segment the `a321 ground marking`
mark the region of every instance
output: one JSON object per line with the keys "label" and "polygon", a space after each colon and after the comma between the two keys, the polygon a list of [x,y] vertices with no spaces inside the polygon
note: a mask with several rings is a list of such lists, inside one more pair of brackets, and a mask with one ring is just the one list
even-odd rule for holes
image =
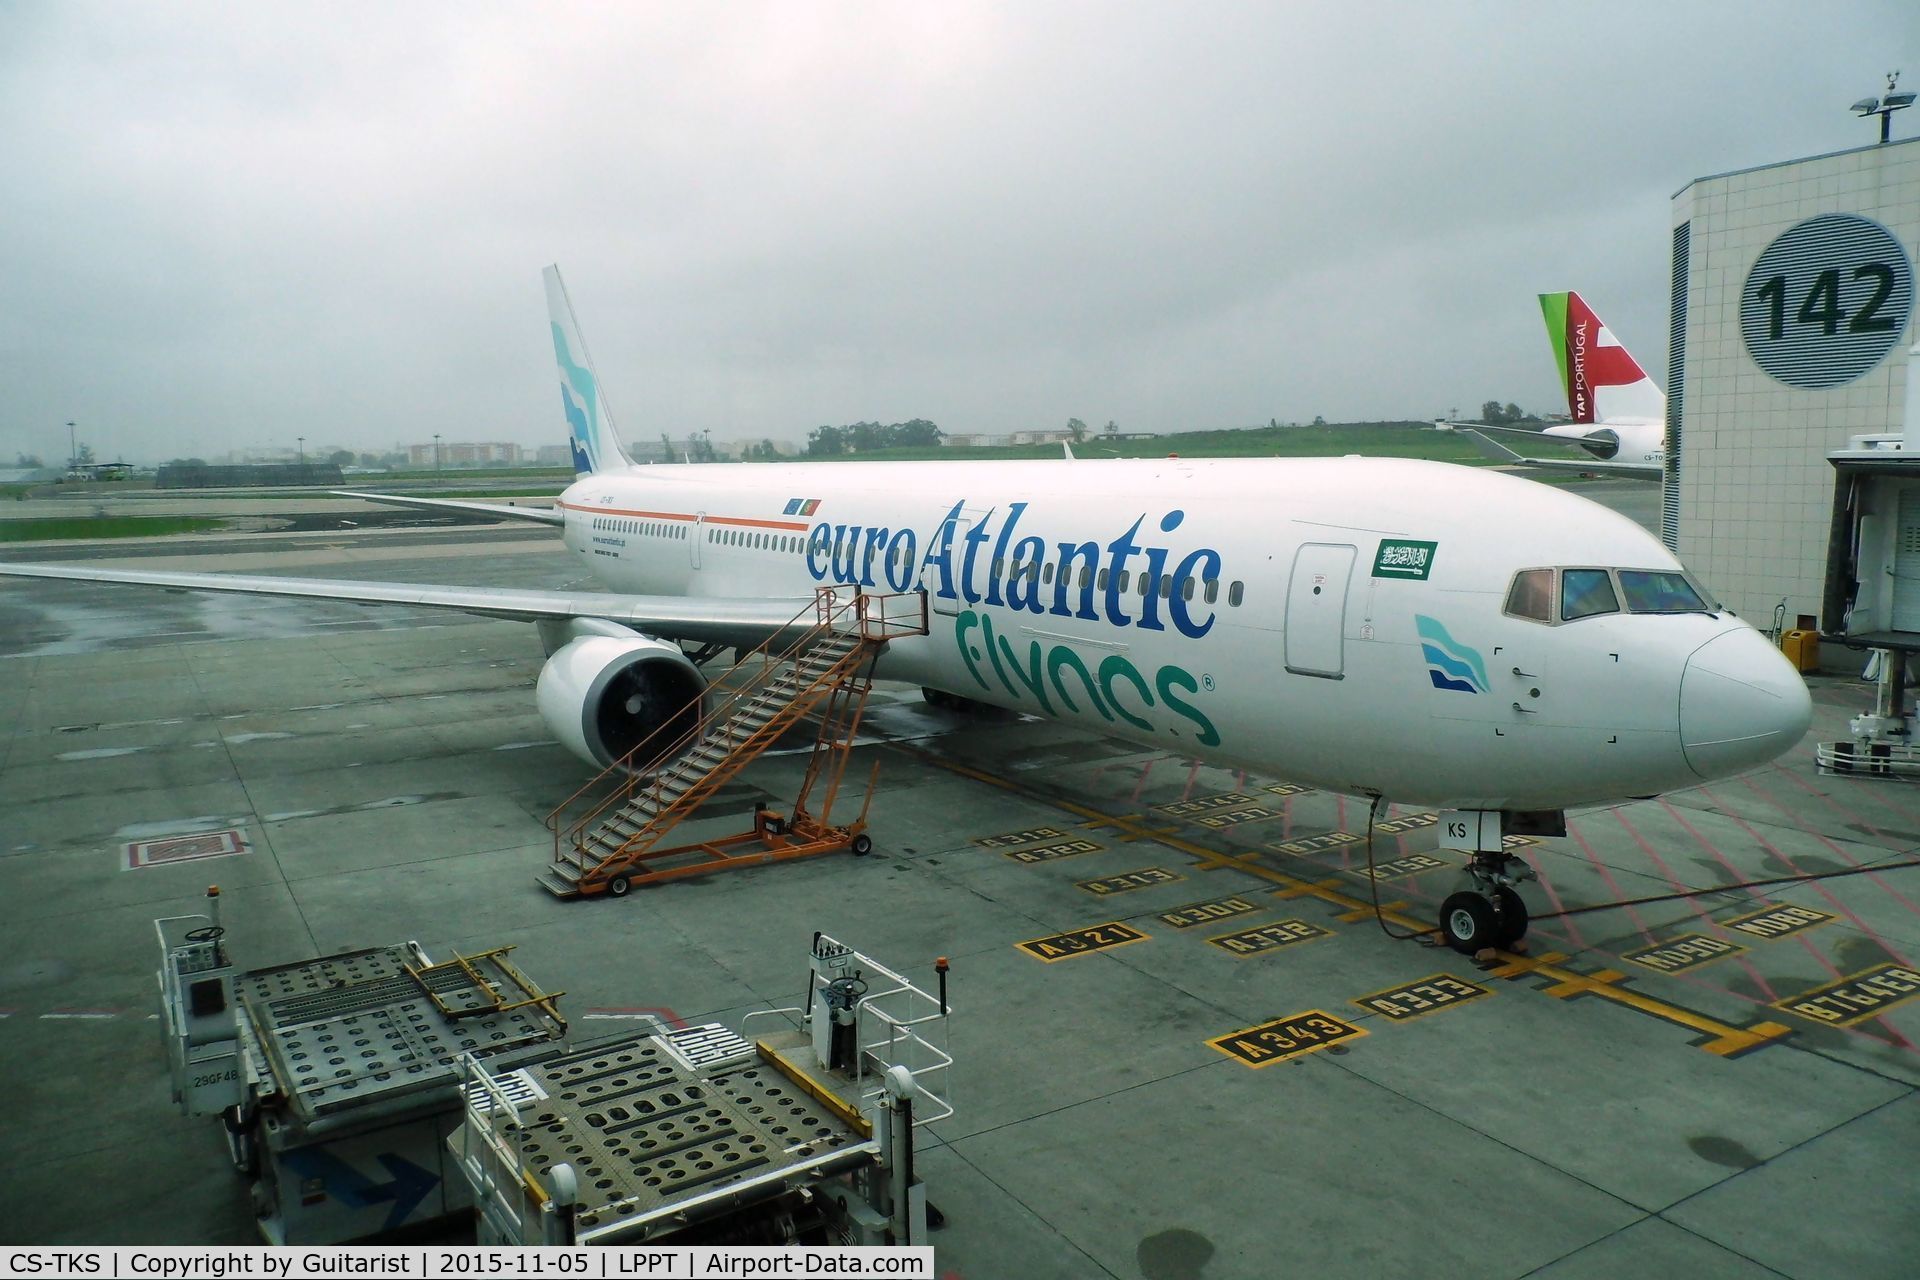
{"label": "a321 ground marking", "polygon": [[1042,961],[1051,963],[1150,939],[1149,935],[1122,922],[1114,921],[1017,943],[1017,948]]}

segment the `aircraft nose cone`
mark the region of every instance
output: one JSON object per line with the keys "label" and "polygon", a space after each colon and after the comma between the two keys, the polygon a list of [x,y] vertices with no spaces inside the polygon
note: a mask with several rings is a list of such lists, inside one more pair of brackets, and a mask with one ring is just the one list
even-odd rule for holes
{"label": "aircraft nose cone", "polygon": [[1803,680],[1783,655],[1754,630],[1742,628],[1711,639],[1691,655],[1683,671],[1679,701],[1681,743],[1689,766],[1704,779],[1721,778],[1772,760],[1799,742],[1811,722],[1811,699]]}

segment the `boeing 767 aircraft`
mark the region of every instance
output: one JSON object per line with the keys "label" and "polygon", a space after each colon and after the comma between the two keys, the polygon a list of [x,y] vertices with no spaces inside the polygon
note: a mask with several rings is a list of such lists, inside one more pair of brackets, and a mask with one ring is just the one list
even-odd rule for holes
{"label": "boeing 767 aircraft", "polygon": [[1445,843],[1471,851],[1475,889],[1447,900],[1441,926],[1460,950],[1510,943],[1526,928],[1500,816],[1523,813],[1549,822],[1569,807],[1658,794],[1760,765],[1798,743],[1810,720],[1809,693],[1786,659],[1752,627],[1719,607],[1653,537],[1629,520],[1578,496],[1485,469],[1374,458],[633,465],[623,453],[556,268],[544,277],[577,478],[551,510],[427,499],[383,499],[551,523],[605,594],[0,564],[0,574],[437,607],[536,623],[549,654],[537,685],[539,712],[558,738],[587,762],[604,767],[701,700],[706,680],[680,642],[752,646],[781,630],[823,584],[923,597],[930,631],[888,641],[875,673],[951,697],[1047,715],[1157,748],[1352,794],[1463,811]]}

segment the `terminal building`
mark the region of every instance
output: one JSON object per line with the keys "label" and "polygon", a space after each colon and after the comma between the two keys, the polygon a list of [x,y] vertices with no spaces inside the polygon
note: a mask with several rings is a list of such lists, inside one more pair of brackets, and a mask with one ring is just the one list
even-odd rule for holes
{"label": "terminal building", "polygon": [[[1828,455],[1861,438],[1903,430],[1914,296],[1913,252],[1920,241],[1920,138],[1698,178],[1672,197],[1672,284],[1667,423],[1669,442],[1662,515],[1663,539],[1724,603],[1765,629],[1777,615],[1789,626],[1820,614],[1834,524],[1836,470]],[[1920,577],[1920,491],[1915,494],[1916,573]]]}

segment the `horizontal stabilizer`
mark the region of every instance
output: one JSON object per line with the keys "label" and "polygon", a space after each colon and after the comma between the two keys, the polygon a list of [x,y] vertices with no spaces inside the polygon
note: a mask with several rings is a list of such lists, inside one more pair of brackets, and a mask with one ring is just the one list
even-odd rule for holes
{"label": "horizontal stabilizer", "polygon": [[1539,432],[1521,428],[1490,427],[1484,424],[1467,424],[1436,421],[1436,429],[1455,432],[1470,438],[1483,453],[1503,464],[1555,470],[1567,470],[1585,474],[1630,476],[1642,479],[1658,479],[1663,469],[1655,464],[1635,462],[1619,462],[1596,459],[1543,459],[1520,454],[1488,433],[1525,436],[1550,444],[1580,444],[1578,438],[1548,437]]}
{"label": "horizontal stabilizer", "polygon": [[552,507],[529,507],[491,503],[380,494],[354,491],[332,491],[333,496],[352,498],[388,505],[426,510],[447,510],[559,526],[564,526],[564,512]]}

